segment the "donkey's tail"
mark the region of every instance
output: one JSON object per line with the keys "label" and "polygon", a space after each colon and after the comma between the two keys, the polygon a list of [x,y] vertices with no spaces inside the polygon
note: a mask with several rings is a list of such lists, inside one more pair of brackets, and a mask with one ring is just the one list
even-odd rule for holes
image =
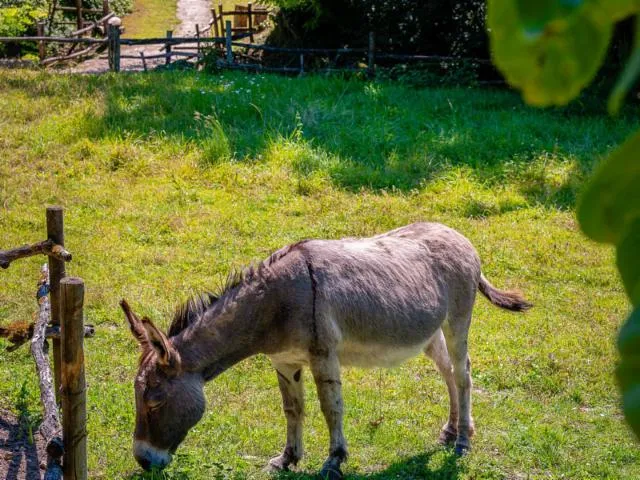
{"label": "donkey's tail", "polygon": [[513,311],[525,311],[531,308],[534,304],[527,302],[521,292],[514,290],[500,290],[496,288],[481,274],[480,280],[478,286],[480,291],[492,304],[505,309]]}

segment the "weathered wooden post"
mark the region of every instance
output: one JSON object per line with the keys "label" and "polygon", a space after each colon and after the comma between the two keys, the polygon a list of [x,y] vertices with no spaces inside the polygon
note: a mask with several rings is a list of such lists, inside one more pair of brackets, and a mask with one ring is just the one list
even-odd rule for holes
{"label": "weathered wooden post", "polygon": [[226,50],[226,60],[228,65],[233,65],[232,37],[232,32],[231,21],[226,20],[225,24]]}
{"label": "weathered wooden post", "polygon": [[224,24],[223,6],[222,2],[219,2],[218,7],[219,16],[220,24],[220,30],[221,34],[223,32],[225,27]]}
{"label": "weathered wooden post", "polygon": [[300,70],[299,74],[301,77],[304,73],[304,53],[300,53],[299,61],[300,63]]}
{"label": "weathered wooden post", "polygon": [[198,60],[200,57],[201,44],[200,41],[200,29],[199,24],[196,23],[196,32],[197,44],[197,48]]}
{"label": "weathered wooden post", "polygon": [[[45,58],[46,54],[45,45],[44,41],[39,41],[38,44],[39,59],[41,63]],[[37,36],[42,37],[45,35],[45,22],[41,20],[37,22]]]}
{"label": "weathered wooden post", "polygon": [[247,8],[248,14],[248,25],[250,36],[250,42],[254,44],[253,25],[252,6],[252,2],[248,2]]}
{"label": "weathered wooden post", "polygon": [[[50,282],[51,324],[54,325],[60,325],[60,282],[65,276],[65,263],[63,260],[50,256],[48,259]],[[46,214],[47,236],[53,243],[64,247],[64,231],[63,208],[59,206],[51,206],[46,208]],[[60,403],[61,372],[60,374],[61,354],[61,347],[59,339],[53,339],[54,382],[56,399]]]}
{"label": "weathered wooden post", "polygon": [[369,31],[368,52],[368,58],[367,75],[372,79],[375,75],[375,35],[373,31]]}
{"label": "weathered wooden post", "polygon": [[221,36],[216,11],[214,8],[211,9],[214,35],[217,39]]}
{"label": "weathered wooden post", "polygon": [[61,300],[61,315],[62,319],[61,332],[62,354],[62,416],[63,438],[65,449],[63,460],[64,480],[87,480],[86,388],[84,362],[84,350],[83,346],[84,334],[83,316],[84,286],[82,279],[75,277],[66,277],[60,282]]}
{"label": "weathered wooden post", "polygon": [[[172,47],[171,43],[167,43],[165,46],[166,57],[165,58],[165,64],[168,65],[170,64],[172,51]],[[173,31],[169,29],[166,33],[166,36],[169,41],[171,39],[173,35]]]}
{"label": "weathered wooden post", "polygon": [[121,19],[117,17],[112,17],[109,21],[108,39],[109,53],[108,52],[110,70],[114,72],[120,72],[120,31]]}
{"label": "weathered wooden post", "polygon": [[77,16],[77,21],[76,23],[78,31],[84,27],[83,13],[82,0],[75,0]]}
{"label": "weathered wooden post", "polygon": [[[103,0],[102,4],[103,16],[104,17],[105,17],[110,13],[110,9],[109,0]],[[108,34],[108,20],[103,23],[103,35],[107,36]]]}

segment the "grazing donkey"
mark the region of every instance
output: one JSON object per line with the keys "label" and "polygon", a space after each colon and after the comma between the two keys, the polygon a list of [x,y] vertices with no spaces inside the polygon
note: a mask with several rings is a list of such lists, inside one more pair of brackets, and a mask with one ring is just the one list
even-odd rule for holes
{"label": "grazing donkey", "polygon": [[135,385],[137,419],[134,438],[134,455],[142,468],[165,467],[191,427],[197,423],[205,410],[204,384],[245,358],[261,352],[269,356],[276,370],[287,422],[286,444],[282,454],[268,462],[271,468],[282,471],[302,458],[303,385],[302,366],[310,367],[330,434],[329,454],[320,475],[333,479],[341,478],[340,465],[348,455],[343,430],[343,407],[340,366],[393,366],[423,351],[434,360],[448,387],[451,412],[438,440],[443,443],[454,442],[458,454],[469,449],[474,427],[471,415],[471,381],[467,339],[477,289],[495,305],[512,311],[523,311],[531,307],[518,292],[497,290],[482,276],[479,257],[470,242],[458,232],[437,223],[416,223],[368,239],[305,240],[280,249],[260,264],[235,277],[219,298],[207,295],[191,300],[178,311],[166,336],[147,318],[138,319],[124,300],[120,302],[134,335],[143,348]]}

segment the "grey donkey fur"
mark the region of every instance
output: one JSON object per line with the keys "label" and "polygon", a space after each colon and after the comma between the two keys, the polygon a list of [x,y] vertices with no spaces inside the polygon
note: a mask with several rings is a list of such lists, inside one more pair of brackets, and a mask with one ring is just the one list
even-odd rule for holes
{"label": "grey donkey fur", "polygon": [[269,356],[277,373],[287,424],[286,443],[282,453],[268,462],[271,469],[282,470],[299,461],[303,454],[302,429],[304,410],[302,370],[309,366],[330,433],[329,455],[321,471],[322,477],[341,478],[340,465],[348,455],[343,431],[342,366],[392,366],[423,352],[432,358],[445,380],[450,397],[450,415],[439,436],[442,443],[454,442],[458,454],[469,449],[474,426],[471,414],[471,381],[467,339],[477,289],[496,306],[519,312],[531,307],[518,292],[497,290],[482,274],[479,257],[470,242],[456,231],[436,223],[417,223],[369,238],[333,240],[307,240],[283,248],[235,279],[218,298],[210,296],[189,301],[176,315],[167,335],[158,330],[148,318],[138,319],[123,299],[121,304],[133,332],[143,348],[135,388],[137,414],[133,453],[144,468],[165,467],[190,428],[200,420],[205,408],[203,384],[247,357],[261,353]]}

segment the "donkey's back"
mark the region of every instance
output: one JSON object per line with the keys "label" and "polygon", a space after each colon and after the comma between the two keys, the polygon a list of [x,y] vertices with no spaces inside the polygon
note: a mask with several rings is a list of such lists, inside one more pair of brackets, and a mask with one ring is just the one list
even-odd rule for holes
{"label": "donkey's back", "polygon": [[[441,326],[446,318],[470,314],[480,279],[480,262],[476,251],[467,239],[457,232],[443,225],[432,223],[416,223],[372,238],[332,240],[312,240],[303,244],[304,253],[311,268],[316,290],[315,306],[320,342],[340,347],[342,363],[381,365],[394,364],[421,351],[431,337]],[[397,351],[386,352],[386,347]]]}

